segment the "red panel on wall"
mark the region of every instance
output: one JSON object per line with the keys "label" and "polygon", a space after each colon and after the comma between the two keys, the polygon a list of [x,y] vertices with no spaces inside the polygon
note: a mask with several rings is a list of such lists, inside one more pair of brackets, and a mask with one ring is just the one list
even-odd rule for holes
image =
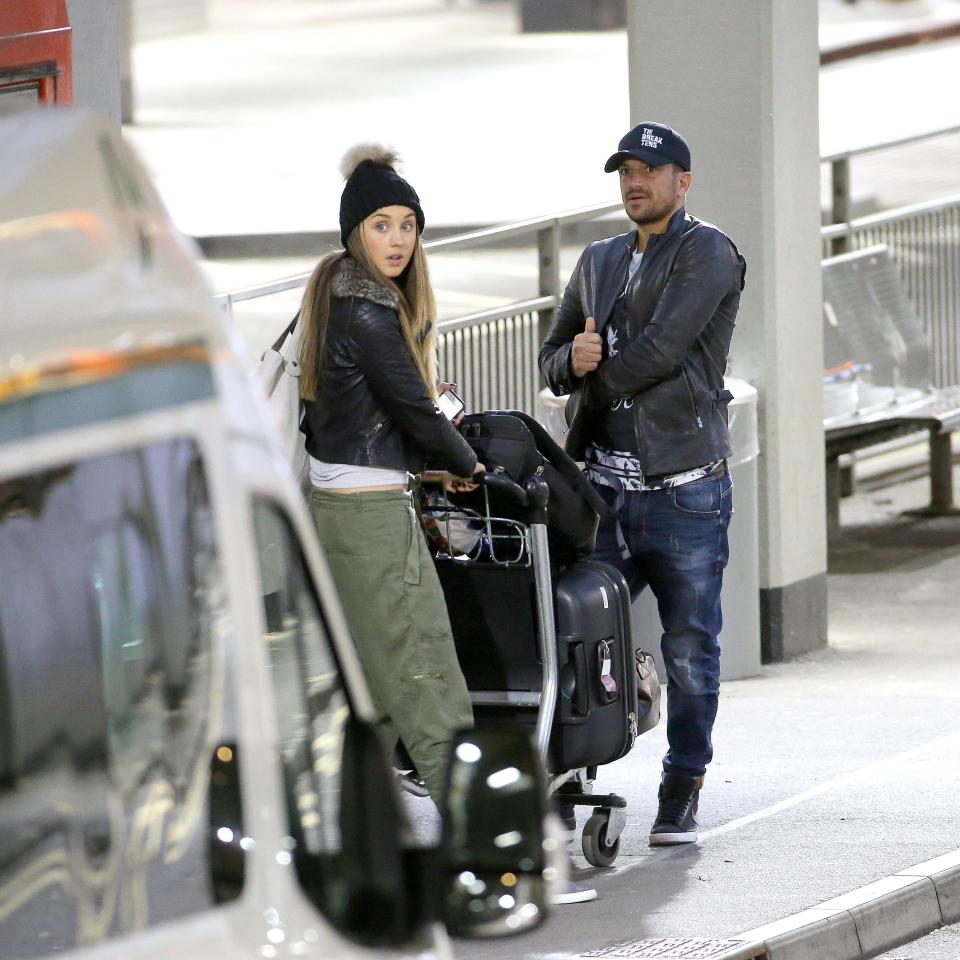
{"label": "red panel on wall", "polygon": [[[71,35],[65,0],[18,0],[12,3],[0,0],[0,98],[11,93],[27,102],[33,99],[42,104],[68,104],[72,102],[72,58]],[[0,99],[0,111],[4,102]]]}

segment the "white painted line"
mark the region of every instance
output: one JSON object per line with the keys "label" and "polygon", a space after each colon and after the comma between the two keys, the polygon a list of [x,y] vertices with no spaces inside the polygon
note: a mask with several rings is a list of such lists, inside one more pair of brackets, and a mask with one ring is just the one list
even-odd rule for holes
{"label": "white painted line", "polygon": [[[776,815],[799,805],[811,799],[846,785],[873,778],[885,770],[895,770],[905,761],[929,751],[946,751],[960,749],[960,730],[875,762],[823,783],[757,811],[707,830],[701,831],[698,837],[701,843]],[[643,856],[605,872],[604,876],[616,876],[663,859],[685,849],[684,844],[673,847],[662,847],[655,853]],[[943,753],[948,756],[956,754]]]}

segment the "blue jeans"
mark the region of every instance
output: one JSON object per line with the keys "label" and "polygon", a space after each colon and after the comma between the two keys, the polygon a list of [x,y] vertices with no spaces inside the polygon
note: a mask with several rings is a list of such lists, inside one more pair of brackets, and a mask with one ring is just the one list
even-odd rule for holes
{"label": "blue jeans", "polygon": [[[717,639],[722,625],[720,594],[723,574],[729,556],[727,532],[732,512],[732,482],[729,474],[668,489],[626,493],[618,515],[629,556],[623,557],[613,517],[601,523],[594,558],[614,565],[624,573],[633,599],[649,584],[656,598],[663,630],[661,649],[667,673],[667,728],[668,750],[663,761],[663,770],[688,776],[702,776],[713,755],[711,735],[719,701],[720,647]],[[610,506],[615,502],[614,490],[600,485],[596,488]]]}

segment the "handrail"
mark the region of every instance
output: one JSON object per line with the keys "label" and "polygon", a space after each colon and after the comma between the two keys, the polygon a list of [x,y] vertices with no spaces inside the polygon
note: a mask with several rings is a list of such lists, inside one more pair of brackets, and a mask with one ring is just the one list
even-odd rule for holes
{"label": "handrail", "polygon": [[[515,236],[586,220],[621,209],[620,202],[611,202],[578,209],[550,217],[541,217],[431,241],[424,244],[427,249],[446,249],[486,242],[493,239]],[[960,193],[891,210],[869,214],[843,223],[826,224],[821,227],[821,240],[832,241],[846,237],[860,229],[888,222],[894,222],[935,210],[948,205],[960,204]],[[556,296],[546,296],[440,322],[440,329],[451,330],[474,323],[488,321],[522,312],[554,308],[557,304]],[[216,295],[214,299],[219,302],[230,304],[273,294],[303,286],[309,278],[310,271],[263,284]]]}
{"label": "handrail", "polygon": [[426,242],[423,246],[429,251],[461,246],[469,246],[499,239],[504,239],[536,233],[542,230],[590,220],[608,213],[616,212],[622,208],[621,201],[608,201],[553,214],[491,227]]}
{"label": "handrail", "polygon": [[892,210],[878,212],[856,218],[848,222],[825,225],[821,227],[821,240],[828,241],[847,236],[855,231],[883,224],[896,222],[918,215],[939,210],[952,205],[960,205],[960,192],[929,201],[925,201]]}
{"label": "handrail", "polygon": [[901,146],[944,135],[960,132],[960,123],[919,134],[884,141],[864,147],[855,148],[821,157],[820,163],[832,163],[890,148]]}
{"label": "handrail", "polygon": [[[882,212],[853,220],[849,219],[849,161],[855,157],[944,135],[960,132],[959,124],[827,155],[821,158],[820,163],[830,164],[834,198],[833,222],[821,228],[821,240],[833,242],[833,253],[846,252],[847,239],[856,229],[882,222],[884,218],[899,219],[957,200],[954,196],[898,209],[892,215]],[[563,227],[621,211],[621,201],[607,201],[557,213],[489,227],[425,242],[425,249],[437,253],[520,237],[552,236],[555,244]],[[216,295],[215,300],[229,308],[235,303],[305,286],[311,272],[305,272],[262,284]],[[553,303],[530,309],[553,309],[559,290],[546,290],[541,282],[541,290],[553,297]],[[475,314],[468,318],[460,318],[465,323],[466,319],[490,318],[483,314]],[[542,269],[542,281],[548,280]]]}
{"label": "handrail", "polygon": [[514,302],[465,316],[443,320],[438,323],[438,332],[445,334],[461,328],[483,323],[487,323],[526,313],[531,313],[555,308],[558,304],[558,298],[554,296],[546,296],[537,298]]}
{"label": "handrail", "polygon": [[[892,139],[864,147],[856,148],[821,158],[821,162],[829,165],[831,182],[832,204],[830,215],[831,224],[849,224],[851,220],[851,160],[856,157],[895,147],[902,146],[945,135],[960,132],[960,125],[951,125],[911,136]],[[831,235],[833,253],[839,254],[847,251],[850,230],[843,230]]]}
{"label": "handrail", "polygon": [[[553,230],[577,223],[591,220],[609,213],[614,213],[622,209],[621,201],[608,201],[601,203],[575,208],[556,214],[537,217],[511,223],[503,224],[425,242],[423,246],[427,251],[448,250],[455,248],[467,247],[520,236],[534,235],[544,230]],[[282,292],[304,286],[312,273],[306,272],[258,285],[215,295],[214,300],[229,306],[234,303]]]}
{"label": "handrail", "polygon": [[269,295],[304,286],[313,271],[271,281],[267,283],[216,295],[214,299],[219,302],[233,303]]}

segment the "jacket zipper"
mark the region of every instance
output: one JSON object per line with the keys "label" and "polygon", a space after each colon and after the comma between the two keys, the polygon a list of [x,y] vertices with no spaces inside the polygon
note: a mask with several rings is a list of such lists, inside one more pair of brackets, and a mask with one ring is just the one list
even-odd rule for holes
{"label": "jacket zipper", "polygon": [[681,363],[681,369],[687,389],[694,415],[699,429],[703,429],[703,422],[698,410],[692,385],[689,378],[686,368]]}

